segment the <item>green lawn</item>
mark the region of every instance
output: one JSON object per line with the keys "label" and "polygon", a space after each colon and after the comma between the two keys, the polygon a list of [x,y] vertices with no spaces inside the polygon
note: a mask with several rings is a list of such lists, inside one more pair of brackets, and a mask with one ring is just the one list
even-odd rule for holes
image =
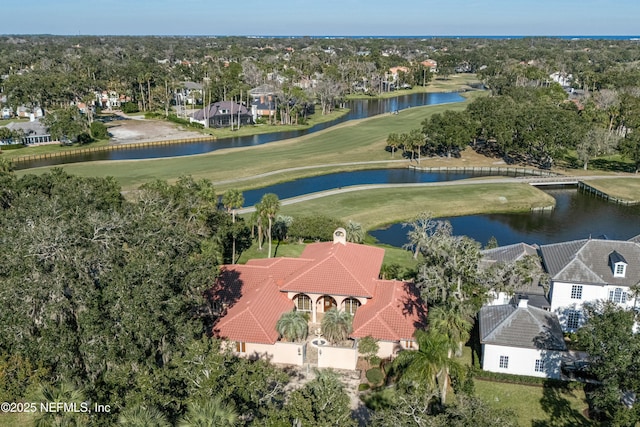
{"label": "green lawn", "polygon": [[[187,175],[219,181],[256,175],[262,173],[295,167],[349,162],[391,160],[391,154],[385,151],[386,139],[389,133],[400,132],[420,126],[420,122],[431,114],[449,109],[461,110],[466,108],[466,102],[453,104],[430,106],[407,109],[396,115],[386,115],[344,123],[328,129],[298,138],[276,142],[259,146],[229,149],[201,155],[162,159],[123,161],[93,162],[59,165],[70,173],[83,176],[114,176],[125,189],[131,189],[153,179],[172,180],[180,176]],[[268,178],[241,184],[245,186],[267,185],[273,182],[289,179],[291,175],[276,175]],[[43,172],[51,169],[47,167],[18,172],[18,174]],[[305,176],[308,172],[297,172],[298,176]],[[480,92],[473,92],[470,97],[479,96]],[[238,185],[226,184],[226,188]],[[221,190],[225,189],[221,186],[217,186]]]}
{"label": "green lawn", "polygon": [[474,383],[477,396],[496,408],[509,409],[515,412],[519,425],[536,427],[549,426],[583,427],[600,425],[585,417],[584,413],[588,406],[582,389],[573,390],[559,388],[503,383],[475,379]]}
{"label": "green lawn", "polygon": [[588,185],[597,189],[607,194],[612,197],[626,201],[640,203],[640,174],[639,176],[624,178],[593,180],[583,181]]}
{"label": "green lawn", "polygon": [[499,213],[528,211],[535,207],[553,206],[555,202],[553,197],[527,184],[474,184],[470,181],[468,185],[433,187],[405,187],[357,191],[329,196],[281,207],[281,214],[293,216],[325,215],[335,217],[344,221],[351,220],[361,223],[365,229],[369,230],[373,228],[401,221],[406,221],[425,211],[431,212],[436,216],[458,216],[485,213]]}
{"label": "green lawn", "polygon": [[[583,414],[588,407],[582,388],[575,389],[546,387],[535,385],[526,385],[484,380],[474,378],[475,394],[490,405],[496,408],[513,410],[520,426],[535,427],[551,426],[560,427],[595,427],[599,424],[586,418]],[[459,360],[463,365],[471,365],[472,360],[470,347],[466,346]]]}

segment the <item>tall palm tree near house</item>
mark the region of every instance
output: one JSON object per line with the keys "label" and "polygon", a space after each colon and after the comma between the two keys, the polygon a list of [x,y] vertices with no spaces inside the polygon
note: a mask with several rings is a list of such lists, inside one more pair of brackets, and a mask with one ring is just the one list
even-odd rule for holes
{"label": "tall palm tree near house", "polygon": [[405,386],[430,390],[439,388],[441,404],[445,403],[447,390],[449,383],[449,372],[461,372],[461,365],[454,359],[449,358],[450,347],[449,338],[445,335],[440,334],[431,330],[427,332],[418,329],[415,335],[418,345],[418,351],[402,351],[393,362],[393,372],[397,374],[399,382]]}
{"label": "tall palm tree near house", "polygon": [[282,314],[282,315],[276,324],[276,329],[280,336],[291,342],[302,341],[306,339],[308,335],[308,316],[306,313],[299,311],[290,311]]}
{"label": "tall palm tree near house", "polygon": [[264,194],[256,208],[260,215],[266,218],[268,222],[268,258],[271,258],[272,254],[272,230],[273,222],[275,218],[280,207],[280,202],[277,195],[273,193]]}
{"label": "tall palm tree near house", "polygon": [[163,413],[155,407],[148,407],[141,405],[139,405],[122,412],[118,418],[118,424],[121,425],[131,427],[171,427],[171,424]]}
{"label": "tall palm tree near house", "polygon": [[429,310],[428,321],[431,329],[440,334],[448,337],[450,346],[449,353],[450,359],[454,352],[458,357],[462,351],[462,346],[469,338],[472,325],[469,305],[465,305],[461,300],[454,298],[445,304],[433,307]]}
{"label": "tall palm tree near house", "polygon": [[329,341],[333,343],[346,340],[352,331],[352,315],[346,311],[340,310],[334,307],[325,313],[321,323],[321,330],[324,337]]}
{"label": "tall palm tree near house", "polygon": [[[242,192],[236,189],[230,189],[224,193],[222,197],[222,201],[223,205],[227,211],[232,214],[232,221],[235,225],[236,213],[236,209],[241,208],[244,203],[244,198]],[[233,236],[232,247],[232,264],[235,264],[236,260],[235,256],[236,246],[235,232]]]}
{"label": "tall palm tree near house", "polygon": [[232,404],[223,401],[220,397],[217,396],[211,399],[201,402],[193,402],[188,405],[187,413],[178,423],[178,427],[226,427],[237,426],[239,422],[236,410]]}

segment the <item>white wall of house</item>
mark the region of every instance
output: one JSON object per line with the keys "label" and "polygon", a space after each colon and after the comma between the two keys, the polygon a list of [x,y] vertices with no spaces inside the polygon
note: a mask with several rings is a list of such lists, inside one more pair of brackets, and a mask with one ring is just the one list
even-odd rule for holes
{"label": "white wall of house", "polygon": [[244,346],[241,346],[241,351],[237,351],[235,344],[231,347],[236,355],[241,357],[256,358],[261,358],[269,361],[273,363],[288,364],[293,365],[302,366],[304,362],[304,343],[296,343],[278,342],[272,345],[268,344],[250,343],[244,343]]}
{"label": "white wall of house", "polygon": [[486,306],[503,305],[508,304],[512,301],[513,296],[505,292],[495,292],[493,291],[489,293],[490,298],[485,304]]}
{"label": "white wall of house", "polygon": [[[560,282],[556,281],[552,283],[550,292],[551,300],[551,311],[557,314],[562,327],[564,331],[574,331],[578,328],[573,327],[569,319],[571,311],[577,311],[582,312],[584,304],[588,302],[595,302],[601,300],[605,301],[609,300],[612,292],[614,293],[614,297],[621,295],[619,289],[626,294],[624,298],[625,302],[616,302],[618,306],[628,309],[633,307],[635,303],[635,299],[629,295],[629,288],[625,286],[607,285],[592,285]],[[585,317],[581,314],[578,326],[582,326]],[[579,294],[580,298],[576,298],[579,287],[581,287]]]}
{"label": "white wall of house", "polygon": [[[560,378],[560,371],[561,359],[564,352],[512,347],[500,346],[489,344],[483,344],[482,366],[483,370],[494,372],[518,375],[532,376],[546,378]],[[536,361],[540,361],[538,364],[538,371],[536,371]],[[501,367],[501,359],[503,363]]]}
{"label": "white wall of house", "polygon": [[325,346],[318,347],[318,368],[329,368],[351,370],[355,371],[358,357],[357,349],[353,348],[349,348]]}

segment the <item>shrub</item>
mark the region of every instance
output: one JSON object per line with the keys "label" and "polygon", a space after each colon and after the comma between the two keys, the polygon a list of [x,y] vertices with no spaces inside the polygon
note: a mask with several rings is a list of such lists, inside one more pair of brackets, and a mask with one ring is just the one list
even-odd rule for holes
{"label": "shrub", "polygon": [[380,369],[381,368],[372,368],[366,371],[366,377],[369,382],[373,384],[378,384],[382,382],[384,378],[384,375]]}
{"label": "shrub", "polygon": [[333,238],[333,233],[337,228],[346,226],[339,219],[323,216],[312,216],[308,217],[296,217],[288,231],[289,238],[292,239],[312,241],[331,241]]}
{"label": "shrub", "polygon": [[127,114],[139,112],[138,107],[136,103],[132,102],[125,102],[121,107],[123,113]]}
{"label": "shrub", "polygon": [[93,138],[100,140],[107,139],[109,138],[109,134],[106,126],[102,122],[94,121],[93,123],[92,121],[90,128],[90,132]]}
{"label": "shrub", "polygon": [[358,387],[358,391],[365,391],[370,389],[370,388],[369,384],[365,383],[360,383]]}

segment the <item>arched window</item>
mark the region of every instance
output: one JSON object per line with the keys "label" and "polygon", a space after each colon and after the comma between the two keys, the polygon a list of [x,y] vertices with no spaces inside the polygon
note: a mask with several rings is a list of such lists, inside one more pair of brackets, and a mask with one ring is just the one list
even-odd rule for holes
{"label": "arched window", "polygon": [[353,315],[355,314],[357,309],[361,304],[357,299],[353,298],[349,298],[345,299],[343,304],[344,306],[344,310],[349,313]]}
{"label": "arched window", "polygon": [[308,296],[304,294],[298,294],[294,299],[296,307],[298,311],[303,311],[310,312],[312,311],[311,298]]}

